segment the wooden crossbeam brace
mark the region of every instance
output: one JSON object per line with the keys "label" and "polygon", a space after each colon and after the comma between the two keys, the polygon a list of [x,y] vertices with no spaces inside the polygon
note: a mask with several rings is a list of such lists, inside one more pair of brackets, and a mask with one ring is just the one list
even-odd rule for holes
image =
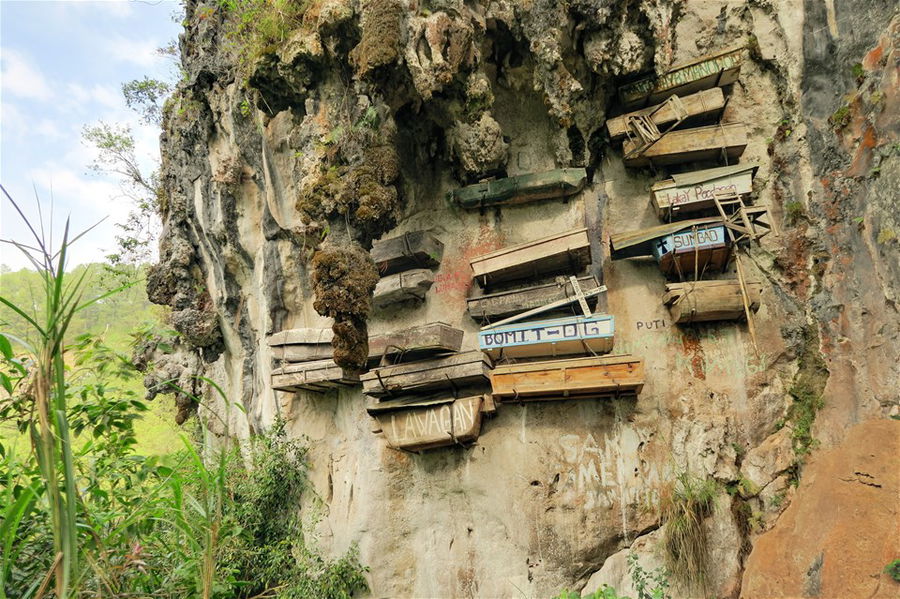
{"label": "wooden crossbeam brace", "polygon": [[[483,327],[479,330],[485,331],[493,328],[524,319],[537,314],[567,305],[578,300],[574,295],[573,297],[564,298],[536,308],[514,315],[502,320]],[[607,291],[607,287],[604,285],[583,293],[583,298],[593,297]]]}
{"label": "wooden crossbeam brace", "polygon": [[576,276],[570,276],[569,279],[576,297],[584,315],[589,317],[591,314],[583,292]]}

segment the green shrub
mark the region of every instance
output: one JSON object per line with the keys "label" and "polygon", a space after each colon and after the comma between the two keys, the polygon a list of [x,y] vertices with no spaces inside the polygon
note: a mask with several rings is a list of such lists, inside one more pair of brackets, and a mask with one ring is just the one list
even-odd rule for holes
{"label": "green shrub", "polygon": [[663,545],[666,568],[676,580],[682,583],[690,590],[705,592],[707,584],[708,560],[707,540],[703,522],[714,511],[717,486],[713,480],[696,477],[687,472],[681,472],[673,483],[663,490],[660,497],[661,520],[664,526]]}
{"label": "green shrub", "polygon": [[889,575],[895,582],[900,582],[900,559],[894,559],[893,561],[886,565],[883,571]]}

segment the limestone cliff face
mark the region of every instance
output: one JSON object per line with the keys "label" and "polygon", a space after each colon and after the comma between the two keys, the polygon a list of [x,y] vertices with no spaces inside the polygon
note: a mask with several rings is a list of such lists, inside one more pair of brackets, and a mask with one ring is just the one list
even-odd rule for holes
{"label": "limestone cliff face", "polygon": [[[247,436],[284,416],[292,433],[309,437],[313,482],[325,508],[305,510],[310,538],[335,555],[358,543],[374,596],[537,596],[608,582],[628,588],[623,556],[632,549],[649,565],[657,557],[659,516],[653,506],[660,486],[684,468],[742,492],[722,495],[706,525],[712,553],[711,593],[738,596],[746,558],[758,534],[774,527],[795,493],[797,400],[807,393],[824,399],[811,433],[826,448],[840,443],[851,424],[897,414],[900,352],[897,99],[900,22],[889,2],[768,0],[683,2],[677,0],[496,2],[360,0],[315,0],[296,16],[284,37],[248,52],[228,13],[216,3],[190,0],[181,44],[185,78],[167,110],[162,141],[165,190],[161,260],[147,281],[151,300],[169,305],[183,341],[180,351],[161,357],[148,385],[179,376],[185,389],[202,373],[226,389],[228,403],[207,390],[201,416],[217,435]],[[586,225],[600,242],[593,250],[595,273],[608,285],[604,308],[616,317],[616,350],[645,359],[647,383],[637,400],[597,400],[502,406],[474,446],[440,449],[417,455],[392,450],[374,433],[358,388],[326,394],[273,392],[269,385],[273,362],[265,337],[286,328],[334,326],[337,361],[358,365],[366,336],[439,320],[465,330],[464,349],[476,348],[477,324],[464,314],[473,255]],[[603,124],[619,81],[735,44],[748,44],[747,57],[726,109],[725,120],[748,124],[752,137],[741,162],[758,162],[757,202],[768,206],[780,231],[752,248],[747,273],[765,284],[756,323],[759,353],[740,322],[674,326],[661,302],[664,279],[649,261],[608,261],[608,234],[659,224],[648,202],[649,186],[665,174],[622,167],[621,151],[606,140]],[[377,274],[367,252],[373,240],[423,229],[431,230],[447,247],[424,305],[372,311],[370,296]],[[588,167],[591,182],[573,199],[482,211],[464,211],[446,202],[446,191],[490,175],[514,175],[569,166]],[[181,419],[193,406],[180,396]]]}

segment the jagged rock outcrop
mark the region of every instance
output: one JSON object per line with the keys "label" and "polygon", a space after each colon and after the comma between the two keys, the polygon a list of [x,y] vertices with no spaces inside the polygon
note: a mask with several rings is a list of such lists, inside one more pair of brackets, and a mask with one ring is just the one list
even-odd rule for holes
{"label": "jagged rock outcrop", "polygon": [[[841,442],[850,424],[897,414],[900,345],[898,231],[897,17],[891,3],[760,1],[463,1],[321,0],[295,5],[276,36],[235,28],[240,18],[220,2],[189,0],[180,45],[185,76],[164,115],[162,179],[165,192],[160,260],[147,277],[150,300],[169,306],[182,343],[173,351],[147,351],[159,374],[147,375],[152,394],[170,377],[188,385],[178,399],[185,415],[192,394],[204,393],[202,416],[216,435],[246,436],[284,416],[290,433],[310,439],[311,482],[322,503],[309,511],[306,535],[334,556],[357,543],[374,596],[542,596],[607,581],[630,589],[623,565],[629,550],[646,557],[661,523],[656,504],[660,487],[683,469],[718,483],[717,508],[704,524],[716,568],[709,592],[737,597],[747,551],[762,530],[776,531],[788,505],[804,500],[793,489],[810,454]],[[599,240],[593,251],[594,271],[610,289],[600,302],[616,319],[615,351],[644,358],[647,381],[638,400],[588,400],[502,406],[475,444],[410,455],[390,449],[371,430],[361,391],[276,393],[269,388],[273,362],[265,337],[288,328],[333,327],[337,362],[351,370],[363,367],[367,336],[440,320],[465,331],[463,349],[473,349],[478,324],[464,315],[473,255],[586,225]],[[647,198],[649,186],[666,175],[650,170],[627,170],[602,129],[618,84],[629,78],[738,43],[748,46],[740,80],[730,92],[725,119],[748,123],[751,138],[741,162],[759,162],[755,196],[773,212],[779,231],[751,249],[745,262],[749,276],[765,284],[756,323],[757,351],[742,323],[674,325],[660,300],[664,283],[655,265],[639,260],[608,262],[608,234],[659,224]],[[423,305],[370,310],[378,273],[367,253],[374,239],[428,229],[446,245],[432,288]],[[466,213],[444,200],[447,190],[485,178],[577,166],[587,167],[590,181],[578,198]],[[228,401],[198,383],[200,373],[218,382]]]}

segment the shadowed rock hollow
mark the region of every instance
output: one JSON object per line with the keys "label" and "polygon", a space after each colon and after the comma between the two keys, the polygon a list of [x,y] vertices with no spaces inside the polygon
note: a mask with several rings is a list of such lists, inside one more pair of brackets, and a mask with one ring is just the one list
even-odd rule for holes
{"label": "shadowed rock hollow", "polygon": [[[162,145],[165,194],[160,259],[147,278],[150,300],[171,306],[182,344],[175,354],[158,354],[148,385],[175,378],[194,390],[194,373],[211,377],[245,410],[233,410],[207,389],[200,415],[216,435],[248,436],[283,416],[292,435],[309,437],[312,482],[325,507],[305,510],[307,535],[324,551],[338,556],[357,543],[374,596],[550,596],[564,587],[590,590],[605,582],[630,590],[624,557],[633,550],[649,568],[660,562],[659,491],[683,469],[717,482],[715,508],[703,524],[709,544],[709,594],[731,598],[761,587],[747,576],[767,578],[766,544],[803,513],[802,503],[827,480],[804,484],[806,454],[841,444],[852,424],[897,415],[900,356],[897,75],[899,20],[890,2],[603,0],[511,2],[314,0],[249,26],[218,2],[189,0],[180,46],[185,77],[166,109]],[[364,366],[368,336],[441,320],[466,332],[462,349],[476,349],[478,324],[464,313],[471,284],[469,259],[495,249],[585,226],[595,238],[592,269],[609,288],[600,305],[616,319],[615,353],[631,353],[645,361],[646,384],[637,399],[569,401],[505,405],[484,425],[477,443],[412,454],[390,449],[372,427],[359,387],[323,394],[274,392],[270,386],[273,358],[265,338],[284,329],[333,327],[335,360],[350,371]],[[737,44],[747,46],[739,81],[730,88],[724,121],[746,123],[750,136],[742,161],[760,164],[753,188],[758,203],[768,207],[779,230],[751,248],[745,267],[763,286],[755,352],[744,324],[728,321],[676,326],[661,302],[663,278],[652,261],[609,261],[609,234],[660,224],[648,200],[650,186],[670,172],[624,168],[620,146],[610,143],[604,127],[619,85],[637,76]],[[373,310],[371,294],[380,276],[368,252],[374,240],[427,229],[446,246],[425,303]],[[445,200],[447,191],[490,177],[512,176],[566,167],[586,167],[589,183],[573,199],[467,211]],[[895,589],[879,561],[858,566],[886,589]],[[794,588],[799,570],[779,571],[785,593]],[[870,535],[889,535],[890,529],[862,519]],[[821,563],[821,580],[830,582],[835,561]],[[181,396],[179,419],[196,406]],[[882,434],[896,438],[897,428],[884,419]]]}

